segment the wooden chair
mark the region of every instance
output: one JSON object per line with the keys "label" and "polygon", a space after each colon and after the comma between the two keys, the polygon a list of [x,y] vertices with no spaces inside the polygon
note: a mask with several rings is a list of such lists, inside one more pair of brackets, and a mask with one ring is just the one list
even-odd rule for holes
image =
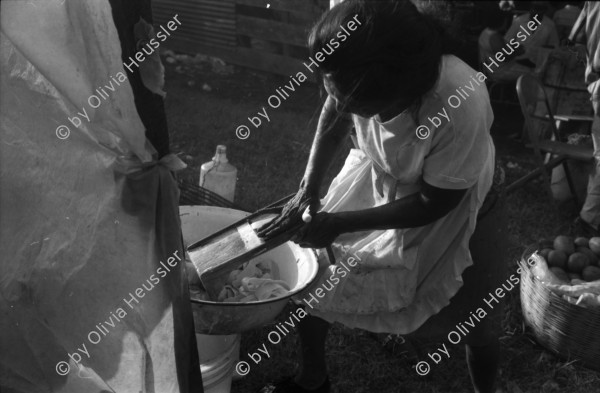
{"label": "wooden chair", "polygon": [[[584,79],[585,65],[576,59],[571,52],[562,48],[549,50],[545,48],[538,48],[538,56],[536,63],[540,65],[534,74],[542,84],[555,119],[559,133],[562,133],[561,126],[573,125],[573,123],[587,123],[587,127],[591,127],[593,120],[593,110],[589,100],[589,93]],[[528,141],[527,128],[524,123],[522,141]]]}
{"label": "wooden chair", "polygon": [[516,88],[522,112],[524,116],[530,143],[526,146],[533,149],[538,168],[519,179],[507,187],[507,194],[519,188],[531,180],[541,175],[544,181],[549,197],[553,200],[550,178],[548,172],[555,167],[562,164],[572,194],[580,201],[575,189],[570,172],[565,160],[570,159],[588,162],[593,162],[593,148],[589,146],[580,146],[568,144],[561,141],[557,126],[557,121],[552,110],[543,86],[537,78],[531,75],[523,75],[518,79]]}

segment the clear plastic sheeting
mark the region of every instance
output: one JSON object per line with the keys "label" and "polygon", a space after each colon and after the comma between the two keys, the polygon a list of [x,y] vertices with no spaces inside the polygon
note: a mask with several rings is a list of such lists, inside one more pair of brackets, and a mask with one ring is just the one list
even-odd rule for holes
{"label": "clear plastic sheeting", "polygon": [[[124,74],[118,37],[107,0],[82,1],[78,0],[1,1],[0,70],[0,388],[1,392],[90,392],[189,392],[190,350],[195,350],[189,294],[181,257],[183,253],[177,200],[179,194],[171,170],[183,164],[171,155],[157,163],[152,146],[147,142],[128,81],[120,81]],[[96,105],[97,88],[111,84],[114,88]]]}

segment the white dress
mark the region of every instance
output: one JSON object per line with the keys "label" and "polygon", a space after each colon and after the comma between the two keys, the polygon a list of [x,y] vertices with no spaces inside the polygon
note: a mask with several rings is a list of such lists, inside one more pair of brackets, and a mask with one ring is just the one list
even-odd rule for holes
{"label": "white dress", "polygon": [[[359,148],[351,151],[342,170],[333,181],[324,200],[322,210],[328,212],[351,211],[371,208],[419,192],[423,182],[445,189],[469,189],[460,204],[446,216],[426,226],[417,228],[369,231],[342,234],[333,245],[337,265],[328,267],[327,272],[297,300],[303,302],[310,313],[331,322],[339,322],[349,327],[389,333],[405,334],[415,330],[430,317],[441,310],[462,285],[461,274],[472,262],[468,247],[469,239],[475,227],[477,213],[492,183],[495,151],[490,132],[493,117],[485,82],[476,83],[476,72],[455,56],[443,56],[440,76],[436,84],[423,100],[417,124],[407,111],[388,121],[380,123],[374,118],[353,117]],[[456,88],[462,88],[469,95],[458,106],[456,99],[451,99],[452,108],[447,99],[452,95],[458,96]],[[419,124],[427,125],[432,133],[425,139],[418,138],[415,131]],[[437,129],[427,118],[439,117],[442,122]],[[450,121],[439,116],[445,109]]]}

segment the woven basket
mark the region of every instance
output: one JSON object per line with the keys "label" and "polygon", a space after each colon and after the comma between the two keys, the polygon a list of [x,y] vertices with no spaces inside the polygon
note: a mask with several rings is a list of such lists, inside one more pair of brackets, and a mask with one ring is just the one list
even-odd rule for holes
{"label": "woven basket", "polygon": [[539,343],[549,350],[568,360],[576,360],[586,367],[600,371],[600,309],[588,309],[570,303],[544,286],[533,274],[527,260],[538,247],[531,245],[524,254],[520,264],[522,268],[520,291],[521,304],[525,322],[533,331],[534,335]]}
{"label": "woven basket", "polygon": [[177,180],[180,191],[180,196],[179,205],[193,205],[214,206],[246,211],[247,210],[231,202],[217,194],[209,190],[199,186],[192,180],[180,176]]}

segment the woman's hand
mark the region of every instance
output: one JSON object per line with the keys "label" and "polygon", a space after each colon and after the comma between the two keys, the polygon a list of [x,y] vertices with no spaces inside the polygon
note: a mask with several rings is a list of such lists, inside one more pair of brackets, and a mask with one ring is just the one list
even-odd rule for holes
{"label": "woman's hand", "polygon": [[335,239],[341,234],[343,225],[342,222],[336,214],[321,212],[313,216],[313,217],[310,223],[303,226],[291,240],[305,248],[324,248],[332,244]]}
{"label": "woman's hand", "polygon": [[329,96],[322,109],[306,169],[299,191],[292,200],[288,202],[279,216],[258,230],[258,235],[263,238],[268,239],[278,235],[303,223],[302,215],[308,206],[310,214],[314,215],[318,209],[319,205],[318,191],[324,175],[332,160],[343,145],[343,142],[350,133],[353,124],[351,120],[338,114],[335,109],[335,101]]}
{"label": "woman's hand", "polygon": [[312,216],[318,209],[320,202],[316,192],[312,192],[303,187],[302,186],[295,196],[284,207],[281,213],[271,221],[260,228],[257,232],[258,236],[266,239],[267,240],[284,232],[294,227],[301,225],[302,221],[302,215],[308,207]]}

